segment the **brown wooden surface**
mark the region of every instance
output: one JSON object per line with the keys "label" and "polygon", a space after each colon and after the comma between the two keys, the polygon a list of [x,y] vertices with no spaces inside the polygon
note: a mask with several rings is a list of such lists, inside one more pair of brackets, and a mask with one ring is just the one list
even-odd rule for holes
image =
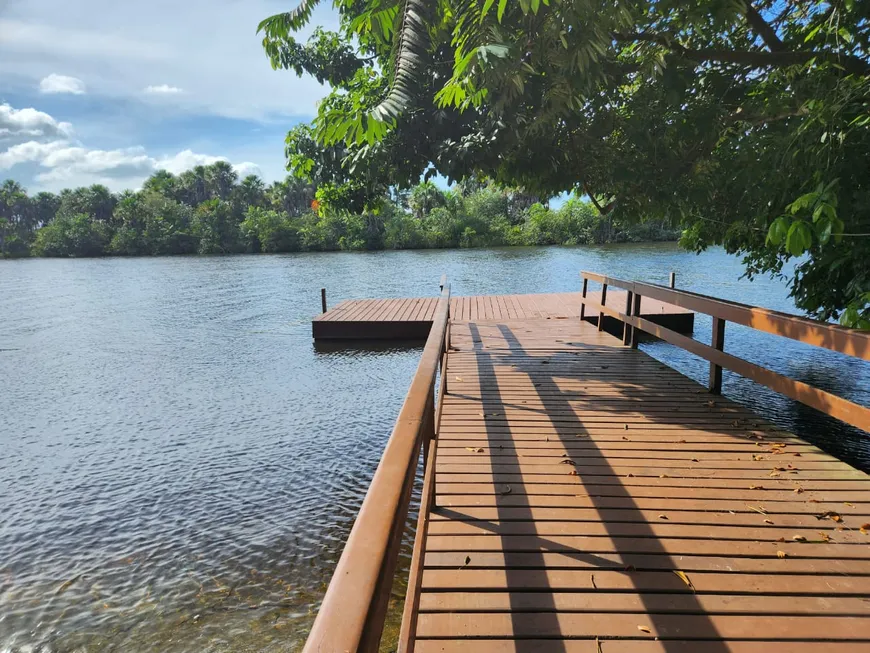
{"label": "brown wooden surface", "polygon": [[[426,339],[437,304],[437,298],[371,299],[345,300],[313,319],[312,330],[314,339]],[[580,317],[581,293],[558,293],[454,297],[451,301],[451,315],[454,320],[480,322],[534,319],[561,320]],[[643,303],[642,317],[682,333],[691,333],[694,323],[694,312],[654,300],[648,300]],[[613,288],[609,293],[608,302],[626,302],[626,293]],[[604,327],[610,330],[623,328],[615,319],[606,316]],[[600,301],[600,293],[590,292],[587,297],[591,301]],[[586,319],[597,321],[597,314]]]}
{"label": "brown wooden surface", "polygon": [[[553,319],[554,298],[525,303],[507,296],[504,304],[457,297],[453,305],[444,400],[441,406],[434,488],[435,506],[420,523],[426,530],[415,548],[415,575],[408,604],[414,606],[414,637],[399,648],[420,653],[521,653],[537,651],[568,653],[690,653],[850,652],[870,649],[870,535],[860,528],[870,521],[870,477],[722,397],[580,319]],[[607,303],[622,308],[627,302],[610,289]]]}

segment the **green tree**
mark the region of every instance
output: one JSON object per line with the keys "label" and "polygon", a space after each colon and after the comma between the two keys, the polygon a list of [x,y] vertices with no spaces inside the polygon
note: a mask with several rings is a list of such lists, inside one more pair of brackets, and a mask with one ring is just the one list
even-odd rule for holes
{"label": "green tree", "polygon": [[48,225],[40,229],[36,234],[36,238],[32,249],[34,254],[38,256],[55,257],[89,257],[104,256],[111,237],[110,228],[105,222],[94,220],[92,216],[84,213],[72,214],[65,214],[61,213]]}
{"label": "green tree", "polygon": [[[744,258],[748,274],[779,272],[791,258],[799,257],[790,286],[797,305],[819,318],[841,317],[849,325],[870,320],[870,157],[870,10],[866,1],[698,0],[682,1],[505,0],[462,3],[418,0],[337,0],[341,39],[325,48],[315,37],[303,47],[318,51],[320,57],[281,58],[282,49],[298,45],[291,34],[307,22],[314,0],[264,21],[260,26],[272,65],[321,76],[335,86],[322,103],[309,135],[321,151],[306,143],[308,168],[318,168],[327,150],[342,150],[342,172],[333,183],[353,185],[376,199],[384,186],[404,184],[433,170],[453,180],[482,175],[544,197],[571,190],[591,196],[615,238],[619,226],[643,220],[672,221],[685,227],[684,245],[699,250],[717,242]],[[344,75],[327,74],[349,47],[357,58]],[[300,149],[292,135],[287,144],[291,162]],[[464,230],[463,243],[480,237]]]}

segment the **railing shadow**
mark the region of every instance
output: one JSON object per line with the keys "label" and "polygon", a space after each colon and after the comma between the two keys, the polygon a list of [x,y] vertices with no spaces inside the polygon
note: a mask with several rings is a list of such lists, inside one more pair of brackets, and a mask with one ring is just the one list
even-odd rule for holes
{"label": "railing shadow", "polygon": [[[483,412],[501,409],[510,403],[503,398],[496,372],[500,359],[510,358],[513,372],[525,373],[534,390],[529,394],[540,402],[549,421],[558,441],[565,445],[577,443],[577,434],[586,431],[586,425],[570,402],[578,397],[557,390],[557,380],[571,375],[561,366],[559,374],[547,374],[541,362],[553,359],[554,351],[526,350],[510,328],[502,324],[497,327],[509,350],[483,351],[483,341],[478,326],[472,323],[469,327],[475,352]],[[603,518],[600,523],[604,526],[617,554],[626,562],[624,570],[614,569],[613,561],[579,550],[567,552],[572,556],[596,564],[612,573],[622,573],[631,581],[646,610],[650,623],[664,631],[668,631],[669,622],[650,598],[647,589],[633,582],[631,565],[632,553],[618,549],[624,535],[614,531],[612,523]],[[679,571],[678,564],[637,505],[628,486],[620,483],[608,486],[608,504],[615,498],[621,499],[626,519],[638,527],[634,537],[645,539],[649,546],[648,553],[659,556],[668,568]],[[512,608],[520,608],[515,603],[519,593],[525,591],[531,578],[536,587],[549,588],[549,581],[543,553],[554,548],[547,537],[535,533],[541,556],[534,571],[524,567],[521,573],[511,569],[506,553],[505,577]],[[690,588],[686,587],[683,599],[685,611],[694,614],[694,633],[703,632],[705,653],[728,653],[728,645],[719,638],[717,629]],[[519,494],[531,497],[524,481],[511,483],[512,492],[508,495],[495,494],[497,521],[525,519],[534,524],[532,509],[534,500],[530,499],[521,507],[515,499]],[[561,635],[553,588],[541,591],[537,604],[542,612],[536,614],[536,629],[548,633],[550,637]],[[490,452],[508,443],[520,448],[524,441],[511,438],[516,430],[507,420],[497,427],[494,421],[483,419]],[[609,472],[613,479],[620,478],[594,438],[583,438],[591,446],[588,452],[598,456],[597,464],[603,475]],[[621,389],[611,376],[594,377],[591,366],[579,367],[582,358],[568,352],[578,365],[583,381],[603,381],[611,384],[615,390]],[[576,466],[576,476],[565,476],[578,483],[578,491],[596,482],[581,466]],[[541,650],[539,641],[517,639],[514,650],[518,653],[528,653]],[[661,649],[672,653],[685,652],[684,643],[661,638]],[[599,512],[608,507],[594,491],[585,495]],[[565,645],[558,638],[547,641],[547,651],[565,651]],[[511,613],[515,632],[522,629],[520,612],[512,609]],[[675,584],[666,591],[680,591],[678,577],[674,575]],[[493,468],[492,481],[495,488],[497,474]],[[450,511],[440,507],[440,514],[449,515]],[[558,546],[558,552],[566,554],[565,546]],[[546,383],[547,392],[540,391]],[[616,347],[613,351],[626,351]]]}

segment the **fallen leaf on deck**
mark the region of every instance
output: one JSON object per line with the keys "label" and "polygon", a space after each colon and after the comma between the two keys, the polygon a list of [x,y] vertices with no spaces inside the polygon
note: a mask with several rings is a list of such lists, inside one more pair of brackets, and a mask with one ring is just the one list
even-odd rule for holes
{"label": "fallen leaf on deck", "polygon": [[593,588],[597,589],[597,586],[595,582],[594,574],[591,574],[591,583]]}
{"label": "fallen leaf on deck", "polygon": [[855,507],[855,504],[848,502],[844,502],[844,506],[845,505],[849,507]]}
{"label": "fallen leaf on deck", "polygon": [[661,473],[660,478],[668,478],[670,477],[666,474],[662,474]]}
{"label": "fallen leaf on deck", "polygon": [[781,537],[776,540],[776,541],[781,543],[785,543],[786,541],[784,537]]}
{"label": "fallen leaf on deck", "polygon": [[480,447],[474,448],[476,447],[466,447],[465,446],[466,450],[477,453],[483,453],[484,449]]}
{"label": "fallen leaf on deck", "polygon": [[463,566],[464,567],[469,565],[471,561],[471,560],[470,556],[466,556]]}
{"label": "fallen leaf on deck", "polygon": [[759,485],[750,485],[749,488],[751,490],[764,490],[764,487]]}
{"label": "fallen leaf on deck", "polygon": [[560,460],[559,464],[567,464],[576,466],[577,463],[574,461],[570,459]]}
{"label": "fallen leaf on deck", "polygon": [[815,516],[818,520],[822,520],[829,519],[835,522],[839,522],[843,520],[840,514],[834,511],[829,511]]}
{"label": "fallen leaf on deck", "polygon": [[597,653],[603,653],[602,647],[600,641],[598,637],[596,637],[596,639]]}
{"label": "fallen leaf on deck", "polygon": [[861,525],[859,529],[861,533],[866,535],[866,534],[870,533],[870,523],[866,523]]}
{"label": "fallen leaf on deck", "polygon": [[625,424],[624,426],[624,430],[628,430],[629,427],[628,424]]}
{"label": "fallen leaf on deck", "polygon": [[506,484],[505,489],[499,493],[503,495],[510,494],[511,492],[511,486],[507,485]]}
{"label": "fallen leaf on deck", "polygon": [[568,475],[577,476],[578,474],[579,473],[575,470],[572,470],[568,472]]}
{"label": "fallen leaf on deck", "polygon": [[807,542],[807,538],[801,535],[796,535],[792,537],[792,541],[801,542],[803,543]]}
{"label": "fallen leaf on deck", "polygon": [[674,574],[678,576],[694,593],[695,589],[691,581],[687,575],[683,572],[678,570],[674,570]]}
{"label": "fallen leaf on deck", "polygon": [[691,462],[696,462],[696,463],[700,462],[699,459],[695,458],[691,459]]}
{"label": "fallen leaf on deck", "polygon": [[462,382],[463,380],[462,378],[457,376],[456,378],[455,376],[455,380],[459,382]]}
{"label": "fallen leaf on deck", "polygon": [[803,488],[799,487],[797,487],[792,491],[799,494],[804,492]]}
{"label": "fallen leaf on deck", "polygon": [[639,631],[641,631],[647,633],[651,633],[651,630],[647,627],[640,625],[637,626],[637,627]]}
{"label": "fallen leaf on deck", "polygon": [[679,440],[679,443],[685,443],[687,442],[684,438],[683,440]]}
{"label": "fallen leaf on deck", "polygon": [[660,519],[667,520],[669,519],[666,515],[662,514],[661,514],[657,517]]}
{"label": "fallen leaf on deck", "polygon": [[773,521],[769,519],[765,519],[764,521],[765,523],[773,525],[774,523]]}
{"label": "fallen leaf on deck", "polygon": [[779,550],[777,552],[777,556],[780,558],[785,558],[787,557],[787,553],[783,551]]}
{"label": "fallen leaf on deck", "polygon": [[828,542],[832,540],[831,539],[830,536],[826,533],[821,531],[817,531],[821,536],[824,542]]}

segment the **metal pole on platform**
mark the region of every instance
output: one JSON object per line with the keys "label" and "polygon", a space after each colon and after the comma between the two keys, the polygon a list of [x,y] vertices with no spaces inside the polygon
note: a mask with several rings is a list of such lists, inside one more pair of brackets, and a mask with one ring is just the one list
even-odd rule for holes
{"label": "metal pole on platform", "polygon": [[675,272],[671,271],[673,272],[670,272],[669,282],[669,286],[671,289],[675,289]]}
{"label": "metal pole on platform", "polygon": [[321,292],[322,312],[326,314],[327,310],[326,290],[325,288],[321,288]]}

